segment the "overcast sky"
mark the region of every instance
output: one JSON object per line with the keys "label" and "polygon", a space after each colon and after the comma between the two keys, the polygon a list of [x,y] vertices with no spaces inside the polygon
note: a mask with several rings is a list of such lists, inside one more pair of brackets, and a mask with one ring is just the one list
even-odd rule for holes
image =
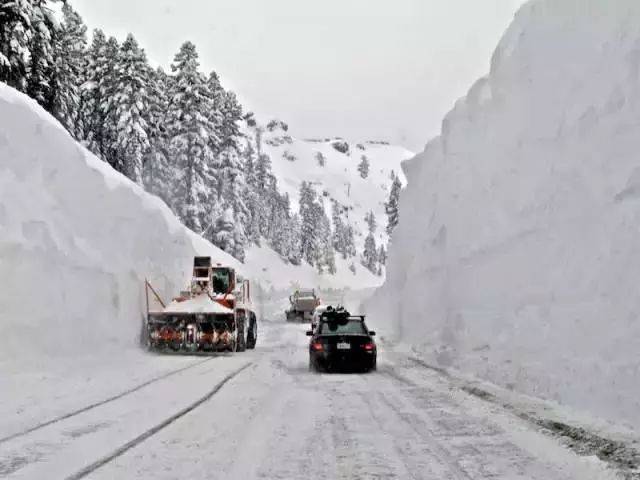
{"label": "overcast sky", "polygon": [[342,136],[355,140],[386,139],[417,151],[433,136],[439,133],[442,117],[478,77],[487,73],[492,52],[522,0],[107,0],[70,0],[91,28],[99,27],[121,39],[129,32],[134,33],[154,64],[168,66],[183,40],[191,40],[198,46],[203,70],[217,70],[226,87],[235,90],[250,109],[264,117],[276,117],[288,122],[294,135],[301,137]]}

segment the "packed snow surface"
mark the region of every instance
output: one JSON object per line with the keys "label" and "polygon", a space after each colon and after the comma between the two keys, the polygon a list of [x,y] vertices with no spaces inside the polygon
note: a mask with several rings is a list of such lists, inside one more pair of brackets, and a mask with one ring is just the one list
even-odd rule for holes
{"label": "packed snow surface", "polygon": [[523,6],[494,53],[490,74],[477,82],[444,119],[441,135],[429,143],[424,152],[404,165],[409,184],[401,197],[400,223],[392,241],[386,285],[368,306],[372,315],[405,341],[423,344],[421,349],[441,364],[462,369],[521,392],[552,399],[612,420],[640,424],[640,366],[637,355],[640,342],[640,155],[640,3],[635,0],[534,0]]}

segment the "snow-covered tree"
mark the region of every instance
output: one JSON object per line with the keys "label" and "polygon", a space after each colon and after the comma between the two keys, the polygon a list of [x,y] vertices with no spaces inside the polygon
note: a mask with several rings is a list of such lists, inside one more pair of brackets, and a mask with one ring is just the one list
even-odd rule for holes
{"label": "snow-covered tree", "polygon": [[226,208],[215,220],[215,229],[214,241],[217,246],[224,251],[231,254],[235,248],[235,222],[233,216],[233,212],[231,208]]}
{"label": "snow-covered tree", "polygon": [[362,265],[370,271],[375,274],[377,271],[377,264],[378,254],[375,239],[373,234],[369,233],[365,240],[364,249],[362,259]]}
{"label": "snow-covered tree", "polygon": [[225,91],[222,100],[222,114],[221,137],[221,145],[223,149],[230,148],[238,150],[239,146],[238,141],[241,136],[240,126],[243,116],[243,112],[242,107],[237,98],[234,92]]}
{"label": "snow-covered tree", "polygon": [[269,156],[265,154],[262,154],[258,156],[255,168],[255,172],[257,183],[258,188],[265,191],[272,182],[273,176],[271,166],[271,160]]}
{"label": "snow-covered tree", "polygon": [[27,73],[29,69],[31,39],[33,34],[32,28],[33,8],[30,0],[0,1],[0,80],[21,91],[25,91],[27,86]]}
{"label": "snow-covered tree", "polygon": [[169,161],[167,129],[165,123],[169,101],[167,97],[170,79],[162,68],[158,68],[151,76],[151,82],[149,86],[150,94],[150,101],[148,115],[148,132],[150,147],[144,160],[143,171],[143,182],[146,189],[162,198],[170,205],[171,197],[169,193],[172,179],[177,175]]}
{"label": "snow-covered tree", "polygon": [[246,203],[249,213],[249,224],[246,230],[247,238],[249,242],[260,246],[261,242],[260,224],[264,209],[262,200],[257,189],[256,162],[256,152],[251,141],[247,141],[242,153],[244,164],[244,173],[247,186]]}
{"label": "snow-covered tree", "polygon": [[54,46],[54,59],[51,91],[52,97],[53,114],[76,139],[82,139],[84,132],[81,111],[81,87],[84,82],[84,75],[86,70],[85,51],[87,42],[86,35],[87,29],[80,16],[69,4],[65,3],[62,8],[63,20],[55,39]]}
{"label": "snow-covered tree", "polygon": [[399,221],[399,197],[402,185],[398,177],[394,176],[388,202],[385,204],[385,208],[388,219],[386,230],[390,237]]}
{"label": "snow-covered tree", "polygon": [[270,242],[270,246],[284,258],[288,258],[291,254],[290,250],[291,246],[290,238],[291,234],[290,230],[290,204],[288,194],[280,195],[275,189],[269,198],[269,210],[271,214],[269,219],[270,227],[269,232]]}
{"label": "snow-covered tree", "polygon": [[27,82],[27,94],[38,102],[49,112],[53,112],[53,99],[52,84],[54,68],[54,44],[59,26],[53,12],[46,0],[31,0],[33,5],[31,22],[32,30],[29,47],[30,53],[30,59]]}
{"label": "snow-covered tree", "polygon": [[376,232],[377,228],[377,222],[374,214],[372,210],[365,215],[365,223],[367,224],[368,230],[372,234]]}
{"label": "snow-covered tree", "polygon": [[93,153],[108,163],[118,171],[123,172],[124,167],[117,155],[116,140],[115,117],[112,102],[117,84],[117,64],[120,53],[120,46],[115,38],[111,37],[107,40],[103,32],[95,29],[92,42],[87,54],[86,64],[85,81],[81,89],[82,101],[81,114],[84,133],[83,137],[86,145]]}
{"label": "snow-covered tree", "polygon": [[334,275],[337,271],[336,266],[335,251],[331,239],[332,235],[331,228],[331,222],[324,212],[324,208],[319,204],[322,210],[320,216],[320,220],[318,232],[320,248],[320,258],[318,262],[318,266],[326,267],[329,274]]}
{"label": "snow-covered tree", "polygon": [[210,148],[209,136],[214,129],[209,117],[209,90],[204,77],[199,71],[198,55],[194,43],[186,42],[181,47],[172,64],[174,75],[169,92],[170,103],[167,114],[167,126],[170,145],[169,150],[171,159],[180,175],[172,205],[174,209],[186,225],[195,231],[202,231],[202,218],[206,216],[212,202],[211,193],[207,188],[209,167],[214,161],[214,153]]}
{"label": "snow-covered tree", "polygon": [[231,208],[236,223],[246,228],[250,226],[250,212],[245,202],[246,202],[248,187],[245,181],[245,175],[242,162],[234,148],[230,147],[222,152],[219,170],[216,173],[216,177],[219,182],[218,193],[218,202]]}
{"label": "snow-covered tree", "polygon": [[365,179],[368,177],[370,168],[370,163],[366,155],[362,155],[361,160],[361,161],[358,166],[358,170],[360,174],[361,178]]}
{"label": "snow-covered tree", "polygon": [[102,83],[107,67],[107,40],[105,34],[97,28],[93,33],[93,39],[87,52],[84,77],[84,83],[81,87],[80,94],[82,99],[80,115],[82,119],[83,134],[82,135],[83,141],[89,150],[97,156],[105,160],[104,125],[105,119],[103,106],[106,100]]}
{"label": "snow-covered tree", "polygon": [[384,245],[381,245],[378,254],[378,262],[382,265],[386,265],[387,257],[387,253],[385,248]]}
{"label": "snow-covered tree", "polygon": [[374,236],[377,226],[374,213],[370,212],[364,217],[368,227],[368,234],[366,238],[362,258],[362,265],[370,271],[375,274],[377,273],[378,259],[378,251]]}
{"label": "snow-covered tree", "polygon": [[303,180],[300,190],[300,208],[299,212],[301,221],[301,249],[302,257],[311,265],[315,265],[319,256],[319,249],[317,233],[320,219],[316,201],[317,195],[311,184]]}
{"label": "snow-covered tree", "polygon": [[147,62],[146,54],[139,46],[133,35],[129,34],[121,47],[116,68],[116,76],[118,80],[113,98],[111,98],[111,112],[114,119],[115,136],[117,155],[124,167],[124,173],[132,180],[141,185],[143,180],[143,159],[150,149],[149,126],[148,120],[151,101],[149,89],[152,85],[152,72]]}

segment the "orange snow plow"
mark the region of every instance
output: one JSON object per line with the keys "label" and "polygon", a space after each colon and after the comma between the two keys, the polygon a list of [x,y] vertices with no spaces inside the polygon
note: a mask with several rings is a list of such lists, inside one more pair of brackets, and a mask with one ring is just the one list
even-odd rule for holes
{"label": "orange snow plow", "polygon": [[[195,257],[191,282],[189,288],[166,305],[149,282],[145,282],[147,305],[147,346],[153,350],[187,352],[243,351],[248,348],[254,348],[257,340],[257,320],[250,297],[250,284],[248,280],[239,280],[234,269],[217,264],[213,265],[210,257]],[[150,309],[150,294],[162,308]]]}

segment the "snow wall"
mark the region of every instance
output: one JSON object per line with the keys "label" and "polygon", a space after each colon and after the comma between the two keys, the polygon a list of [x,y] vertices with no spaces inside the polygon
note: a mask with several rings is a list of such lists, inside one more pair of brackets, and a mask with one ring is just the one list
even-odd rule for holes
{"label": "snow wall", "polygon": [[218,261],[237,266],[236,261],[184,227],[161,200],[148,194],[77,144],[60,125],[32,100],[0,83],[0,327],[3,333],[0,362],[7,360],[54,358],[60,356],[118,352],[125,348],[137,348],[145,310],[144,279],[148,278],[166,301],[188,283],[194,254],[210,254]]}
{"label": "snow wall", "polygon": [[400,224],[393,237],[384,296],[379,294],[367,304],[376,328],[392,331],[400,340],[417,345],[435,362],[467,372],[521,392],[553,400],[611,420],[640,424],[640,4],[636,0],[533,0],[522,7],[494,53],[489,76],[479,80],[444,119],[441,135],[430,142],[422,154],[403,164],[409,183],[401,198]]}

